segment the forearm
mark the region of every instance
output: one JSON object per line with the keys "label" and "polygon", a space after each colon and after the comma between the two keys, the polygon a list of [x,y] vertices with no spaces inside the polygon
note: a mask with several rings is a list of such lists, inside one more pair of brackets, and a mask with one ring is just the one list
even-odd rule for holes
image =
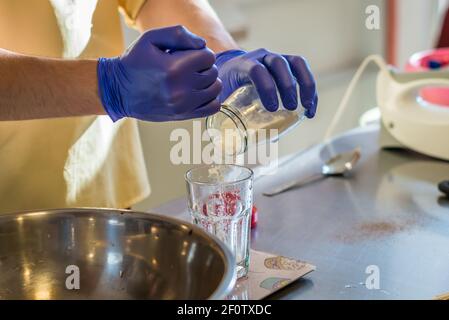
{"label": "forearm", "polygon": [[97,61],[93,60],[66,60],[50,59],[26,56],[0,49],[0,121],[9,120],[19,120],[48,118],[105,114],[98,95],[96,71]]}
{"label": "forearm", "polygon": [[184,26],[192,32],[204,38],[207,42],[207,46],[217,53],[231,49],[237,49],[238,46],[224,27],[207,0],[147,0],[140,12],[137,18],[137,25],[140,31],[144,31],[150,29],[165,27],[179,24]]}

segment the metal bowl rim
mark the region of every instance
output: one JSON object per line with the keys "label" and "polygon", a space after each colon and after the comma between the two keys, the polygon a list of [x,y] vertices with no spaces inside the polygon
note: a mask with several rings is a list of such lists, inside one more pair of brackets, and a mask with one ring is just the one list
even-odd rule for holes
{"label": "metal bowl rim", "polygon": [[78,212],[93,213],[114,213],[123,214],[128,213],[137,214],[140,218],[151,217],[155,218],[160,221],[167,222],[174,225],[183,225],[189,228],[207,240],[210,239],[220,248],[223,255],[225,268],[221,282],[214,292],[209,296],[208,300],[220,300],[225,298],[231,291],[233,289],[236,282],[236,275],[235,268],[230,267],[235,265],[235,259],[229,248],[220,240],[215,236],[205,231],[199,227],[189,222],[160,214],[124,209],[105,208],[97,207],[73,207],[71,208],[41,209],[35,210],[26,210],[18,212],[12,212],[0,214],[0,221],[11,216],[30,216],[42,214],[74,213]]}

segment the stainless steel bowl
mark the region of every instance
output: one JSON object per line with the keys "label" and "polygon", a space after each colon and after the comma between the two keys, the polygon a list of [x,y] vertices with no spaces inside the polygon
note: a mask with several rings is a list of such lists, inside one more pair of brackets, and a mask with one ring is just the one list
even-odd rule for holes
{"label": "stainless steel bowl", "polygon": [[235,280],[234,267],[234,258],[226,246],[197,227],[190,224],[170,218],[157,215],[128,211],[101,209],[64,209],[56,210],[0,215],[0,299],[220,299],[225,297],[233,287]]}

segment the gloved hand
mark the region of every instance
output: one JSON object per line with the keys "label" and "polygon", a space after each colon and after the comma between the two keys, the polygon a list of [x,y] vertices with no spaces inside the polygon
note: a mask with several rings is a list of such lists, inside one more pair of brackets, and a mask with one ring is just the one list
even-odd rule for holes
{"label": "gloved hand", "polygon": [[297,108],[298,104],[298,97],[296,87],[298,82],[301,102],[306,110],[305,114],[309,119],[315,116],[318,100],[315,82],[314,78],[305,59],[299,56],[282,55],[270,52],[264,49],[258,49],[258,50],[247,52],[240,50],[229,50],[216,55],[216,62],[219,72],[219,77],[223,85],[223,89],[220,95],[220,102],[224,101],[228,96],[241,86],[252,82],[256,89],[265,108],[270,111],[276,111],[279,106],[276,88],[277,87],[283,104],[286,109],[293,110]]}
{"label": "gloved hand", "polygon": [[181,26],[152,30],[145,33],[120,57],[112,58],[99,58],[97,71],[99,91],[102,103],[106,111],[114,122],[124,117],[131,117],[148,121],[162,121],[181,120],[206,116],[218,112],[220,104],[217,98],[221,90],[221,83],[218,79],[218,69],[214,66],[215,56],[206,46],[205,41]]}

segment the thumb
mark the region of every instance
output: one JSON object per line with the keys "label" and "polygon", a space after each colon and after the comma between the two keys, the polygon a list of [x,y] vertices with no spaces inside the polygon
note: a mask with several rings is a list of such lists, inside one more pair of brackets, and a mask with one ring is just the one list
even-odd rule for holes
{"label": "thumb", "polygon": [[183,26],[179,25],[175,26],[147,31],[142,37],[147,41],[151,42],[151,44],[163,51],[190,50],[199,49],[203,49],[206,45],[206,41],[202,38],[192,33]]}

